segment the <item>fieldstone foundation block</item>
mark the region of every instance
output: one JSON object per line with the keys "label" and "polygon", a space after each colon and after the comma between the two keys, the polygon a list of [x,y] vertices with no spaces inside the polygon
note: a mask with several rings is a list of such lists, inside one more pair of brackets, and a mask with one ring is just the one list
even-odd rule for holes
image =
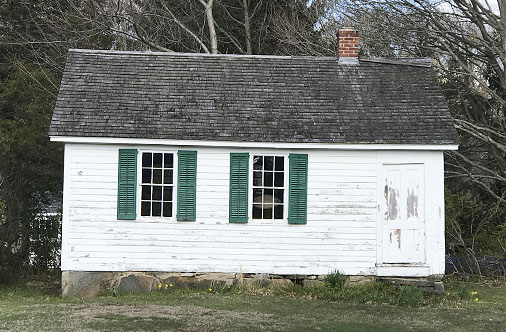
{"label": "fieldstone foundation block", "polygon": [[101,291],[108,289],[108,284],[114,276],[114,273],[104,272],[92,272],[64,271],[62,274],[62,296],[96,297]]}
{"label": "fieldstone foundation block", "polygon": [[116,291],[119,293],[146,293],[151,291],[151,287],[149,290],[140,280],[143,276],[137,276],[132,274],[121,278],[117,287],[116,286]]}

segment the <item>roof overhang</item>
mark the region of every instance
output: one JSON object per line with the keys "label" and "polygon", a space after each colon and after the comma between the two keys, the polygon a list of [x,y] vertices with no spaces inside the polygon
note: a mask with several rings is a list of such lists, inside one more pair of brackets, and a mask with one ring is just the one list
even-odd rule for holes
{"label": "roof overhang", "polygon": [[182,146],[228,147],[243,148],[258,148],[281,149],[318,149],[349,150],[420,150],[435,151],[458,150],[458,144],[387,144],[368,143],[348,144],[320,143],[289,143],[267,142],[245,142],[227,141],[179,140],[157,139],[127,138],[101,137],[84,137],[62,136],[50,136],[50,141],[69,143],[99,144],[136,145],[159,145]]}

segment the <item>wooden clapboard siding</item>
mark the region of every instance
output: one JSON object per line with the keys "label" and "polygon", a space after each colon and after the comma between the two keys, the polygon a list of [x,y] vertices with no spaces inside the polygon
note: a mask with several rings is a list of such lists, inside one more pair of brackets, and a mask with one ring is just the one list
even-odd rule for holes
{"label": "wooden clapboard siding", "polygon": [[[378,241],[377,243],[378,151],[322,150],[281,150],[198,147],[186,148],[197,151],[196,221],[189,223],[178,222],[174,219],[137,217],[137,220],[116,220],[117,195],[118,145],[67,144],[65,156],[64,216],[62,262],[62,270],[101,271],[180,271],[300,274],[324,274],[336,268],[346,274],[374,274],[376,270]],[[287,154],[291,152],[308,154],[307,225],[289,225],[286,220],[266,222],[249,219],[247,224],[229,223],[230,152],[269,153]],[[430,249],[436,254],[441,254],[441,245],[439,240],[437,248]],[[125,145],[120,148],[144,149],[143,146]],[[180,146],[167,146],[168,151],[179,151]],[[436,152],[431,158],[440,158],[441,152]],[[164,150],[157,145],[156,150]]]}

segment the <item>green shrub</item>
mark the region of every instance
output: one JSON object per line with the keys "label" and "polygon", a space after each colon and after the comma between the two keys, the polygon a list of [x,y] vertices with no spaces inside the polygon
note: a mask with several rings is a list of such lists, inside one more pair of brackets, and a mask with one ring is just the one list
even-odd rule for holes
{"label": "green shrub", "polygon": [[330,288],[341,291],[344,290],[346,283],[346,277],[337,270],[335,270],[335,271],[329,274],[325,277],[325,282]]}

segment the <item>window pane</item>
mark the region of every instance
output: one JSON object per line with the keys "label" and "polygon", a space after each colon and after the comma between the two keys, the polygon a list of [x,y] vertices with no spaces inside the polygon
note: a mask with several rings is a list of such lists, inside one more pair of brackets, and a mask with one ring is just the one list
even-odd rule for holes
{"label": "window pane", "polygon": [[162,182],[162,170],[160,169],[153,169],[153,183],[156,184],[161,184]]}
{"label": "window pane", "polygon": [[272,219],[273,217],[272,212],[273,214],[273,205],[271,204],[264,204],[263,207],[263,219]]}
{"label": "window pane", "polygon": [[284,185],[284,173],[282,172],[275,172],[274,185],[276,187],[283,187]]}
{"label": "window pane", "polygon": [[151,167],[152,165],[152,154],[150,153],[143,153],[142,160],[142,167]]}
{"label": "window pane", "polygon": [[151,186],[142,185],[142,190],[141,199],[144,200],[150,200],[151,198]]}
{"label": "window pane", "polygon": [[263,203],[273,203],[273,190],[271,189],[264,189],[264,194]]}
{"label": "window pane", "polygon": [[162,187],[160,186],[153,186],[152,196],[152,200],[156,200],[161,201],[162,199]]}
{"label": "window pane", "polygon": [[268,170],[272,171],[274,167],[274,157],[272,156],[265,156],[264,159],[264,170]]}
{"label": "window pane", "polygon": [[262,205],[260,204],[254,204],[253,207],[253,219],[261,219],[262,217]]}
{"label": "window pane", "polygon": [[283,205],[275,205],[274,208],[274,219],[283,219]]}
{"label": "window pane", "polygon": [[262,203],[262,189],[253,189],[253,202],[256,203]]}
{"label": "window pane", "polygon": [[173,182],[173,170],[171,169],[167,170],[164,170],[164,184],[172,184]]}
{"label": "window pane", "polygon": [[172,215],[172,203],[168,202],[164,202],[163,205],[163,217],[171,217]]}
{"label": "window pane", "polygon": [[262,186],[262,172],[260,171],[253,173],[253,186]]}
{"label": "window pane", "polygon": [[276,189],[275,191],[274,189],[274,203],[283,203],[283,198],[284,190],[280,189]]}
{"label": "window pane", "polygon": [[147,202],[141,202],[141,216],[150,216],[150,207],[151,203],[149,201]]}
{"label": "window pane", "polygon": [[142,183],[151,183],[151,169],[142,169]]}
{"label": "window pane", "polygon": [[272,187],[273,185],[273,172],[264,172],[264,186],[267,187]]}
{"label": "window pane", "polygon": [[173,192],[173,188],[171,187],[164,187],[163,190],[163,201],[172,201]]}
{"label": "window pane", "polygon": [[164,168],[173,168],[173,154],[169,153],[165,153],[164,156]]}
{"label": "window pane", "polygon": [[263,161],[263,157],[261,156],[254,156],[253,161],[253,169],[256,170],[262,170]]}
{"label": "window pane", "polygon": [[284,169],[284,157],[280,157],[279,156],[275,157],[275,170],[278,171],[283,171]]}
{"label": "window pane", "polygon": [[162,153],[154,153],[153,156],[153,167],[156,168],[161,168],[162,166]]}
{"label": "window pane", "polygon": [[153,202],[152,205],[152,216],[161,216],[161,203],[159,202]]}

